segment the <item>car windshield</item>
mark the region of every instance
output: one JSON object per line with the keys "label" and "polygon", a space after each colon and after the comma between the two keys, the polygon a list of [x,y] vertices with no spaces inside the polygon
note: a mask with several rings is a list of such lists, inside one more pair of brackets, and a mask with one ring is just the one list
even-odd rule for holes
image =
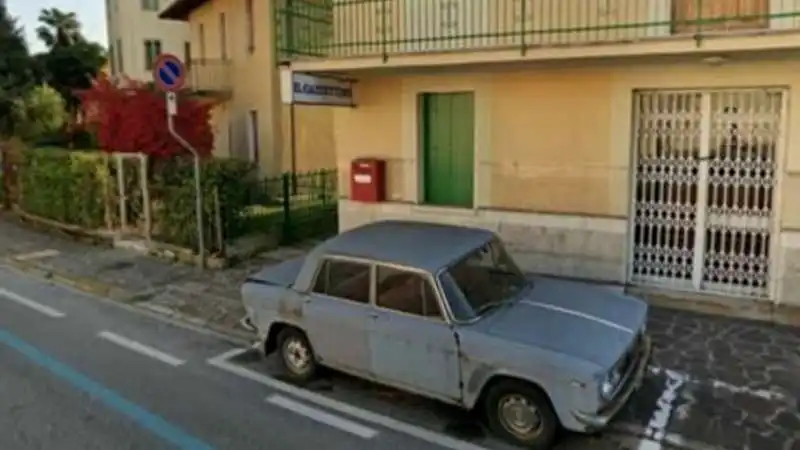
{"label": "car windshield", "polygon": [[448,268],[442,279],[442,284],[454,314],[458,320],[468,320],[482,315],[491,310],[508,303],[514,296],[530,284],[498,239],[494,239],[472,252],[452,266]]}

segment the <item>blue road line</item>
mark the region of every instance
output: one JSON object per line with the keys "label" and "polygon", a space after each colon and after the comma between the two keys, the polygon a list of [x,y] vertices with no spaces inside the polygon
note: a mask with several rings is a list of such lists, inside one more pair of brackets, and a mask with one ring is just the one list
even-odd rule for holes
{"label": "blue road line", "polygon": [[213,447],[176,426],[171,424],[159,416],[124,398],[112,390],[93,380],[10,333],[0,328],[0,343],[16,351],[39,366],[102,402],[108,407],[123,414],[144,428],[181,449],[188,450],[213,450]]}

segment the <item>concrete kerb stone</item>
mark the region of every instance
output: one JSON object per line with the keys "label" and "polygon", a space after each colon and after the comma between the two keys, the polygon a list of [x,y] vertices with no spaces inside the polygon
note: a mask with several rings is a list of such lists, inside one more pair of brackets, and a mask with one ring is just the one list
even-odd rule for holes
{"label": "concrete kerb stone", "polygon": [[68,285],[81,291],[101,296],[113,298],[116,300],[122,300],[128,295],[124,291],[116,287],[90,279],[74,275],[56,272],[51,269],[42,267],[34,262],[23,261],[12,258],[6,258],[5,262],[23,272],[63,284]]}

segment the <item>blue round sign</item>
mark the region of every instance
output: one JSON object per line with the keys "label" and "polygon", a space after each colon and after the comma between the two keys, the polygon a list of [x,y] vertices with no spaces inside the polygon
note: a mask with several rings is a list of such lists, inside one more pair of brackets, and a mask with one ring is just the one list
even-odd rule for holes
{"label": "blue round sign", "polygon": [[186,73],[186,69],[184,64],[177,56],[168,53],[160,54],[154,64],[153,71],[153,78],[157,87],[163,91],[170,92],[174,92],[182,89],[185,83]]}

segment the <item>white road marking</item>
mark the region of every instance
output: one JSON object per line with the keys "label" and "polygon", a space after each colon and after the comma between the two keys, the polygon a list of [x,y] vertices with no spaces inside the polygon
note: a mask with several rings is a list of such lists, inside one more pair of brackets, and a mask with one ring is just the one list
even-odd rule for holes
{"label": "white road marking", "polygon": [[639,442],[638,450],[661,450],[663,441],[674,407],[674,403],[680,388],[685,384],[686,378],[670,371],[667,374],[666,384],[662,393],[657,401],[656,408],[653,412],[645,431],[646,438]]}
{"label": "white road marking", "polygon": [[379,414],[302,389],[280,381],[268,376],[229,362],[229,359],[250,351],[250,349],[235,349],[212,358],[207,361],[209,365],[261,384],[270,388],[317,405],[358,419],[365,422],[381,426],[451,450],[488,450],[483,447],[453,438]]}
{"label": "white road marking", "polygon": [[771,390],[763,389],[756,389],[745,386],[741,386],[715,379],[704,380],[693,377],[691,375],[670,369],[665,369],[660,367],[650,366],[649,371],[657,376],[662,374],[676,378],[682,378],[685,383],[694,384],[706,384],[711,386],[716,389],[726,390],[732,393],[747,395],[769,401],[788,401],[785,394]]}
{"label": "white road marking", "polygon": [[657,441],[652,440],[648,438],[643,438],[639,443],[637,450],[662,450],[662,443]]}
{"label": "white road marking", "polygon": [[98,333],[98,337],[143,355],[175,367],[179,366],[185,363],[185,361],[163,352],[109,331],[103,331]]}
{"label": "white road marking", "polygon": [[303,404],[280,395],[272,395],[265,400],[272,404],[283,408],[321,423],[355,435],[364,439],[371,439],[378,435],[378,431],[364,426],[357,423],[343,418]]}
{"label": "white road marking", "polygon": [[57,256],[61,253],[57,250],[53,249],[47,249],[45,250],[17,255],[13,257],[14,260],[21,261],[27,261],[44,258]]}
{"label": "white road marking", "polygon": [[4,297],[19,304],[27,307],[40,313],[53,318],[63,318],[66,314],[53,308],[42,304],[3,288],[0,288],[0,296]]}
{"label": "white road marking", "polygon": [[[670,432],[665,432],[661,441],[655,441],[646,436],[647,429],[637,424],[620,423],[613,425],[613,433],[621,434],[626,442],[641,447],[631,447],[627,444],[625,448],[635,448],[636,450],[660,450],[665,443],[668,448],[677,448],[685,450],[724,450],[722,448],[700,442],[690,440],[679,434]],[[650,447],[656,443],[660,446]]]}

